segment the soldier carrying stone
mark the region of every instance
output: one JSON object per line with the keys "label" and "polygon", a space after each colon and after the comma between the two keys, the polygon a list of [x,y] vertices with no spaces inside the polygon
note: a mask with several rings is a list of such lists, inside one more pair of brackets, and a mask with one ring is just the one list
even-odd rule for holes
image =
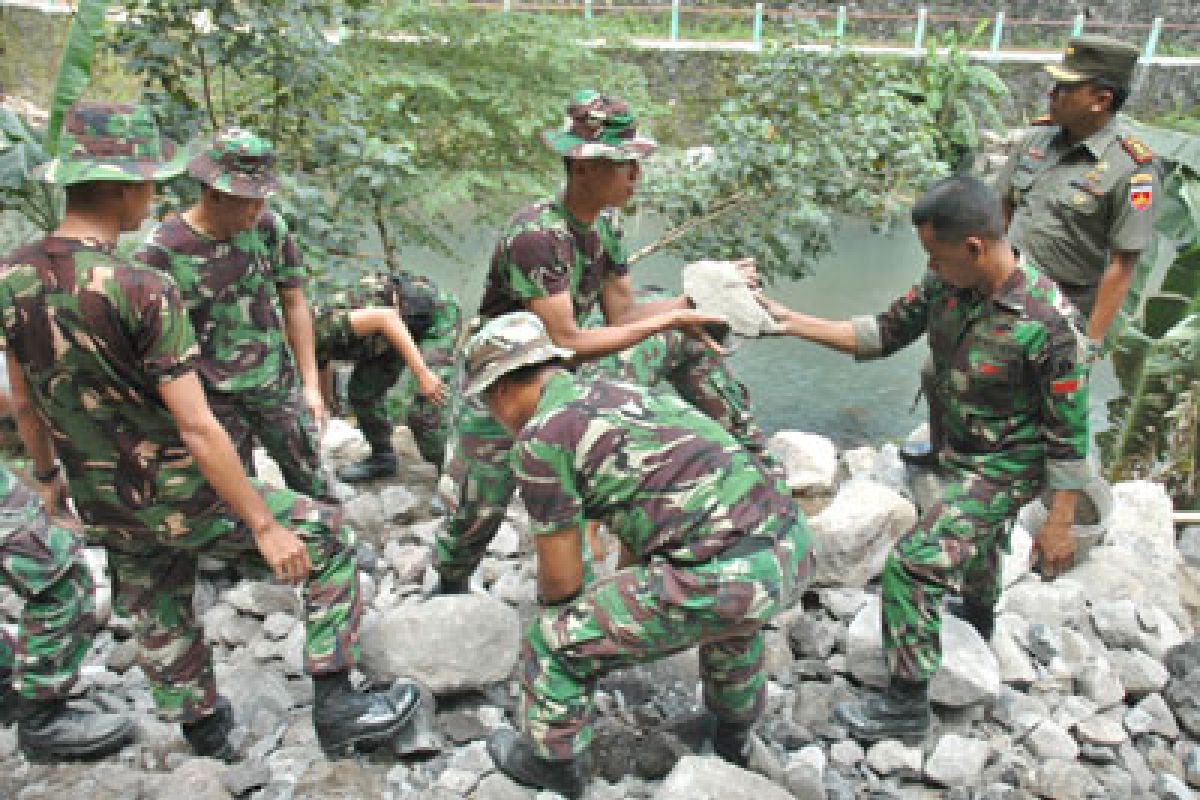
{"label": "soldier carrying stone", "polygon": [[386,406],[386,395],[399,379],[406,365],[416,382],[416,392],[405,418],[423,458],[441,468],[450,421],[446,387],[453,384],[456,348],[461,334],[461,311],[457,300],[427,278],[404,272],[397,274],[375,273],[363,276],[352,289],[334,292],[322,298],[315,308],[316,355],[327,406],[331,405],[333,390],[332,361],[348,361],[354,365],[347,388],[348,399],[359,426],[372,450],[369,458],[341,469],[338,476],[347,483],[397,476],[398,462],[391,439],[393,425]]}
{"label": "soldier carrying stone", "polygon": [[288,488],[313,497],[328,497],[328,488],[319,468],[318,434],[326,418],[315,358],[312,314],[305,295],[306,269],[281,216],[265,208],[265,200],[279,189],[271,144],[242,129],[226,129],[215,134],[187,164],[188,173],[203,183],[198,204],[163,221],[135,258],[174,277],[200,342],[201,357],[196,364],[212,408],[231,437],[246,467],[253,473],[252,448],[256,438],[278,464]]}
{"label": "soldier carrying stone", "polygon": [[1052,490],[1051,514],[1034,537],[1033,551],[1045,579],[1055,577],[1071,566],[1074,546],[1070,533],[1078,491],[1087,480],[1087,378],[1078,313],[1055,284],[1026,262],[1019,264],[1004,236],[1004,220],[998,196],[980,180],[956,176],[937,183],[917,201],[910,215],[929,258],[925,278],[880,315],[835,322],[796,312],[764,297],[764,303],[786,333],[865,359],[890,355],[927,333],[933,361],[934,388],[943,407],[946,439],[941,458],[947,477],[941,497],[895,545],[882,573],[882,631],[891,683],[882,697],[840,706],[836,712],[855,737],[870,740],[924,736],[930,723],[927,683],[940,666],[941,602],[946,591],[959,592],[975,613],[969,620],[989,639],[1000,589],[1000,556],[1017,511],[1045,488]]}
{"label": "soldier carrying stone", "polygon": [[61,496],[64,480],[90,539],[106,547],[118,606],[132,618],[139,659],[161,717],[181,723],[184,736],[199,755],[233,759],[231,704],[218,695],[211,652],[192,606],[198,559],[206,554],[266,566],[279,580],[303,587],[306,613],[305,665],[314,682],[313,722],[320,743],[331,755],[393,735],[409,719],[421,700],[415,685],[401,684],[389,691],[355,692],[348,677],[359,656],[358,631],[362,605],[353,537],[337,506],[316,502],[288,490],[269,490],[247,478],[228,435],[211,412],[198,376],[199,347],[176,283],[167,273],[122,259],[115,250],[120,233],[139,229],[154,194],[154,180],[177,176],[184,168],[144,107],[81,101],[68,110],[58,157],[41,167],[43,179],[66,188],[65,218],[55,232],[0,259],[0,346],[6,349],[22,437],[49,498]]}
{"label": "soldier carrying stone", "polygon": [[[522,647],[522,736],[506,729],[492,735],[488,749],[499,768],[516,780],[576,798],[582,792],[586,776],[585,755],[592,737],[592,691],[598,676],[626,666],[652,661],[698,645],[705,704],[718,721],[712,744],[719,755],[744,767],[749,759],[750,729],[763,710],[766,693],[763,624],[798,599],[812,570],[811,533],[784,484],[716,422],[676,397],[601,378],[583,381],[563,368],[574,353],[555,344],[537,315],[518,311],[495,318],[473,337],[466,350],[467,395],[481,394],[494,418],[514,437],[512,464],[535,538],[541,611],[526,632]],[[587,520],[601,520],[622,544],[617,574],[585,586],[582,531]]]}

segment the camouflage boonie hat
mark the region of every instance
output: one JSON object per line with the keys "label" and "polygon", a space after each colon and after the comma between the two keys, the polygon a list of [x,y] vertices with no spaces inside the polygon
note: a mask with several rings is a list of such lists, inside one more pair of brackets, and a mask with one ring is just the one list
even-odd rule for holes
{"label": "camouflage boonie hat", "polygon": [[227,194],[246,198],[263,199],[278,191],[279,182],[274,170],[274,151],[270,142],[248,131],[238,128],[228,128],[220,131],[197,148],[197,152],[187,165],[188,173],[210,187]]}
{"label": "camouflage boonie hat", "polygon": [[44,182],[64,186],[94,181],[138,182],[171,178],[183,172],[186,152],[161,135],[155,121],[146,108],[133,104],[89,101],[75,103],[67,110],[58,144],[58,156],[34,168],[33,175]]}
{"label": "camouflage boonie hat", "polygon": [[522,367],[562,358],[572,358],[574,351],[555,345],[548,335],[540,318],[531,312],[516,312],[503,315],[489,322],[469,340],[465,350],[466,374],[468,382],[465,392],[468,396],[482,392],[503,375]]}
{"label": "camouflage boonie hat", "polygon": [[1108,37],[1096,35],[1085,35],[1070,39],[1065,50],[1061,66],[1056,64],[1047,65],[1045,69],[1057,82],[1074,83],[1092,80],[1103,80],[1124,88],[1130,88],[1140,54],[1136,46]]}
{"label": "camouflage boonie hat", "polygon": [[601,158],[616,161],[638,160],[649,156],[656,150],[656,143],[650,138],[637,136],[636,119],[625,100],[605,96],[593,90],[581,90],[568,106],[563,127],[559,130],[543,132],[542,138],[546,145],[559,155],[574,158]]}

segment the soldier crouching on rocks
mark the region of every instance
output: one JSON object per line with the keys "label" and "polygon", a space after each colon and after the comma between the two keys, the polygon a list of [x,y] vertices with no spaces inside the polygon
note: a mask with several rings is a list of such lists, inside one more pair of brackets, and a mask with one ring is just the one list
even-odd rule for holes
{"label": "soldier crouching on rocks", "polygon": [[[597,677],[618,668],[654,660],[698,645],[705,704],[718,720],[713,746],[720,756],[744,766],[750,754],[750,729],[762,711],[766,690],[762,625],[798,598],[812,571],[811,533],[786,488],[715,421],[680,400],[630,384],[597,379],[585,383],[562,367],[573,352],[555,345],[537,315],[521,311],[493,319],[467,344],[467,395],[482,394],[491,413],[513,436],[512,465],[536,540],[539,596],[545,607],[527,630],[522,647],[523,713],[526,735],[505,729],[489,738],[488,749],[498,767],[517,781],[578,798],[586,782],[584,756],[592,739],[592,691]],[[601,520],[622,544],[617,574],[585,586],[581,531],[586,520]]]}
{"label": "soldier crouching on rocks", "polygon": [[[81,665],[97,628],[94,579],[83,557],[83,540],[65,525],[50,519],[35,493],[18,480],[7,468],[0,464],[0,584],[6,585],[25,600],[15,638],[0,628],[0,720],[17,722],[17,741],[23,753],[31,761],[96,758],[113,753],[132,740],[134,729],[132,721],[122,715],[87,711],[68,706],[67,697],[78,678]],[[58,469],[38,477],[47,485],[54,484]]]}
{"label": "soldier crouching on rocks", "polygon": [[462,329],[461,309],[452,294],[438,289],[429,279],[404,272],[397,274],[380,273],[363,276],[353,289],[333,293],[318,303],[315,313],[316,356],[327,407],[333,402],[332,361],[348,361],[354,365],[346,392],[358,425],[372,450],[369,458],[341,469],[339,479],[353,483],[398,475],[398,460],[391,441],[393,426],[386,407],[386,396],[407,366],[416,383],[416,393],[405,419],[423,458],[441,468],[450,423],[447,385],[453,384],[456,349]]}
{"label": "soldier crouching on rocks", "polygon": [[1000,558],[1017,511],[1047,486],[1053,493],[1050,516],[1034,538],[1034,553],[1044,578],[1054,578],[1072,565],[1074,547],[1070,531],[1078,491],[1087,480],[1087,376],[1079,314],[1054,283],[1028,264],[1018,264],[1004,236],[1004,218],[997,194],[975,178],[955,177],[938,182],[916,203],[910,215],[929,258],[925,278],[881,315],[834,322],[796,312],[764,298],[763,303],[789,334],[866,359],[889,355],[928,333],[939,399],[944,409],[946,442],[941,458],[948,477],[942,497],[895,546],[882,573],[882,631],[891,683],[882,697],[839,706],[835,712],[856,739],[872,740],[922,737],[931,725],[927,683],[940,667],[941,602],[946,591],[962,593],[965,618],[989,639],[1000,590]]}
{"label": "soldier crouching on rocks", "polygon": [[115,591],[114,603],[133,619],[138,656],[160,716],[181,723],[183,734],[197,755],[233,759],[231,704],[217,693],[211,652],[193,608],[197,561],[204,554],[267,565],[278,579],[303,587],[306,612],[305,666],[314,679],[313,725],[321,745],[331,754],[393,735],[418,708],[420,694],[414,685],[402,684],[389,691],[355,692],[347,675],[359,657],[358,630],[362,608],[353,535],[342,523],[340,509],[286,490],[270,490],[247,478],[232,442],[211,411],[195,368],[200,349],[174,280],[164,272],[123,259],[114,251],[121,232],[138,230],[154,195],[154,180],[176,176],[184,168],[144,107],[85,101],[68,110],[58,157],[42,167],[42,179],[66,187],[66,214],[57,231],[0,259],[0,348],[5,346],[21,436],[51,498],[64,491],[55,456],[89,538],[107,548]]}

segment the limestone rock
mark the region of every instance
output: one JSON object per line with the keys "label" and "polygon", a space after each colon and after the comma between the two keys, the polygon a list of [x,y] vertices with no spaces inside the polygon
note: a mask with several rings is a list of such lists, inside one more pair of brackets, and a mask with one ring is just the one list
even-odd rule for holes
{"label": "limestone rock", "polygon": [[873,770],[884,777],[895,775],[906,778],[920,777],[923,757],[920,747],[911,747],[895,740],[885,740],[875,744],[867,751],[866,758],[868,763]]}
{"label": "limestone rock", "polygon": [[1074,761],[1052,759],[1039,764],[1035,772],[1033,790],[1040,797],[1050,800],[1086,800],[1096,796],[1100,789],[1095,780],[1084,766]]}
{"label": "limestone rock", "polygon": [[[437,694],[483,688],[507,678],[516,662],[520,639],[519,622],[516,612],[503,603],[486,595],[472,594],[432,598],[424,602],[407,604],[380,614],[375,623],[365,626],[362,636],[364,668],[371,674],[384,677],[412,677],[427,685]],[[464,647],[462,642],[471,642],[471,647]]]}
{"label": "limestone rock", "polygon": [[1015,584],[1031,572],[1029,559],[1032,546],[1032,535],[1023,525],[1015,524],[1011,530],[1009,545],[1009,552],[1001,554],[1002,576],[1002,587],[1007,588]]}
{"label": "limestone rock", "polygon": [[1117,598],[1092,604],[1090,616],[1099,636],[1109,648],[1126,648],[1142,650],[1156,659],[1162,659],[1167,651],[1185,641],[1183,632],[1168,613],[1152,604],[1138,604],[1128,598]]}
{"label": "limestone rock", "polygon": [[369,447],[366,442],[365,438],[359,430],[344,419],[330,417],[324,429],[320,445],[323,455],[341,463],[345,463],[365,457],[369,454]]}
{"label": "limestone rock", "polygon": [[1002,613],[997,615],[993,634],[990,645],[997,660],[1001,683],[1021,687],[1028,686],[1037,680],[1038,675],[1031,660],[1027,649],[1021,642],[1028,642],[1028,623],[1016,614]]}
{"label": "limestone rock", "polygon": [[1028,747],[1035,757],[1042,761],[1054,759],[1072,761],[1078,756],[1079,750],[1078,746],[1074,740],[1064,728],[1051,720],[1045,720],[1030,732],[1027,742]]}
{"label": "limestone rock", "polygon": [[683,292],[699,311],[723,315],[735,334],[746,337],[755,337],[775,333],[780,327],[757,300],[734,261],[703,260],[688,264],[683,268],[682,275]]}
{"label": "limestone rock", "polygon": [[827,508],[809,520],[817,550],[817,567],[813,583],[820,585],[861,586],[878,576],[896,540],[914,526],[917,520],[915,505],[887,487],[870,480],[858,479],[845,484]]}
{"label": "limestone rock", "polygon": [[1125,689],[1118,674],[1114,669],[1107,658],[1094,655],[1086,661],[1076,678],[1076,688],[1079,693],[1096,703],[1101,708],[1108,708],[1118,704],[1124,699]]}
{"label": "limestone rock", "polygon": [[793,431],[780,431],[769,439],[768,448],[783,464],[789,489],[797,493],[825,493],[832,491],[838,468],[837,449],[831,440],[818,434]]}
{"label": "limestone rock", "polygon": [[[995,696],[1000,686],[999,666],[993,653],[970,625],[946,613],[942,618],[942,636],[943,658],[941,667],[930,683],[930,699],[943,705],[964,706]],[[879,600],[875,598],[860,611],[851,624],[847,636],[847,659],[851,672],[860,682],[879,687],[887,684],[887,674],[883,656]]]}
{"label": "limestone rock", "polygon": [[1141,734],[1155,734],[1171,740],[1178,739],[1180,732],[1174,716],[1167,704],[1159,694],[1150,694],[1144,698],[1135,706],[1129,709],[1124,718],[1124,723],[1130,734],[1134,736]]}
{"label": "limestone rock", "polygon": [[1134,697],[1138,697],[1161,691],[1168,681],[1169,673],[1160,663],[1140,650],[1114,650],[1109,652],[1109,659],[1119,676],[1127,694]]}
{"label": "limestone rock", "polygon": [[986,741],[954,734],[947,734],[940,739],[925,763],[924,772],[926,778],[936,784],[951,787],[977,785],[990,752],[990,746]]}
{"label": "limestone rock", "polygon": [[737,767],[717,757],[689,756],[682,757],[653,795],[654,800],[790,800],[791,796],[786,790],[763,777]]}
{"label": "limestone rock", "polygon": [[1080,722],[1076,725],[1075,732],[1078,739],[1085,743],[1112,747],[1116,747],[1124,743],[1128,738],[1121,714],[1110,712],[1096,715]]}
{"label": "limestone rock", "polygon": [[1064,625],[1078,625],[1084,614],[1083,590],[1079,583],[1070,577],[1061,577],[1052,582],[1044,582],[1036,578],[1028,578],[1007,589],[1001,597],[1000,609],[1019,615],[1031,623],[1042,623],[1051,627],[1060,627]]}

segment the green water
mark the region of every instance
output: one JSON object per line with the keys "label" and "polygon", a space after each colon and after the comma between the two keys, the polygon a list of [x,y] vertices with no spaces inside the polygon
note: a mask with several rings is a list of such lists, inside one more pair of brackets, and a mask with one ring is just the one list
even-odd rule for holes
{"label": "green water", "polygon": [[[761,424],[770,432],[787,429],[821,432],[846,445],[903,437],[924,419],[923,403],[915,412],[911,407],[917,387],[917,371],[924,356],[924,340],[887,359],[857,364],[852,358],[796,339],[745,340],[730,361],[735,374],[748,386]],[[908,289],[924,270],[924,258],[915,235],[903,229],[884,236],[871,232],[867,226],[851,222],[841,230],[833,255],[825,259],[811,278],[777,284],[768,291],[783,302],[810,313],[835,318],[883,310],[891,300]],[[470,312],[477,307],[495,232],[476,228],[463,234],[459,245],[467,260],[458,263],[415,248],[402,254],[408,268],[427,274],[456,293]],[[632,273],[635,284],[655,284],[678,290],[680,260],[658,254],[634,265]],[[632,218],[625,225],[631,250],[653,240],[659,228],[651,222]]]}

